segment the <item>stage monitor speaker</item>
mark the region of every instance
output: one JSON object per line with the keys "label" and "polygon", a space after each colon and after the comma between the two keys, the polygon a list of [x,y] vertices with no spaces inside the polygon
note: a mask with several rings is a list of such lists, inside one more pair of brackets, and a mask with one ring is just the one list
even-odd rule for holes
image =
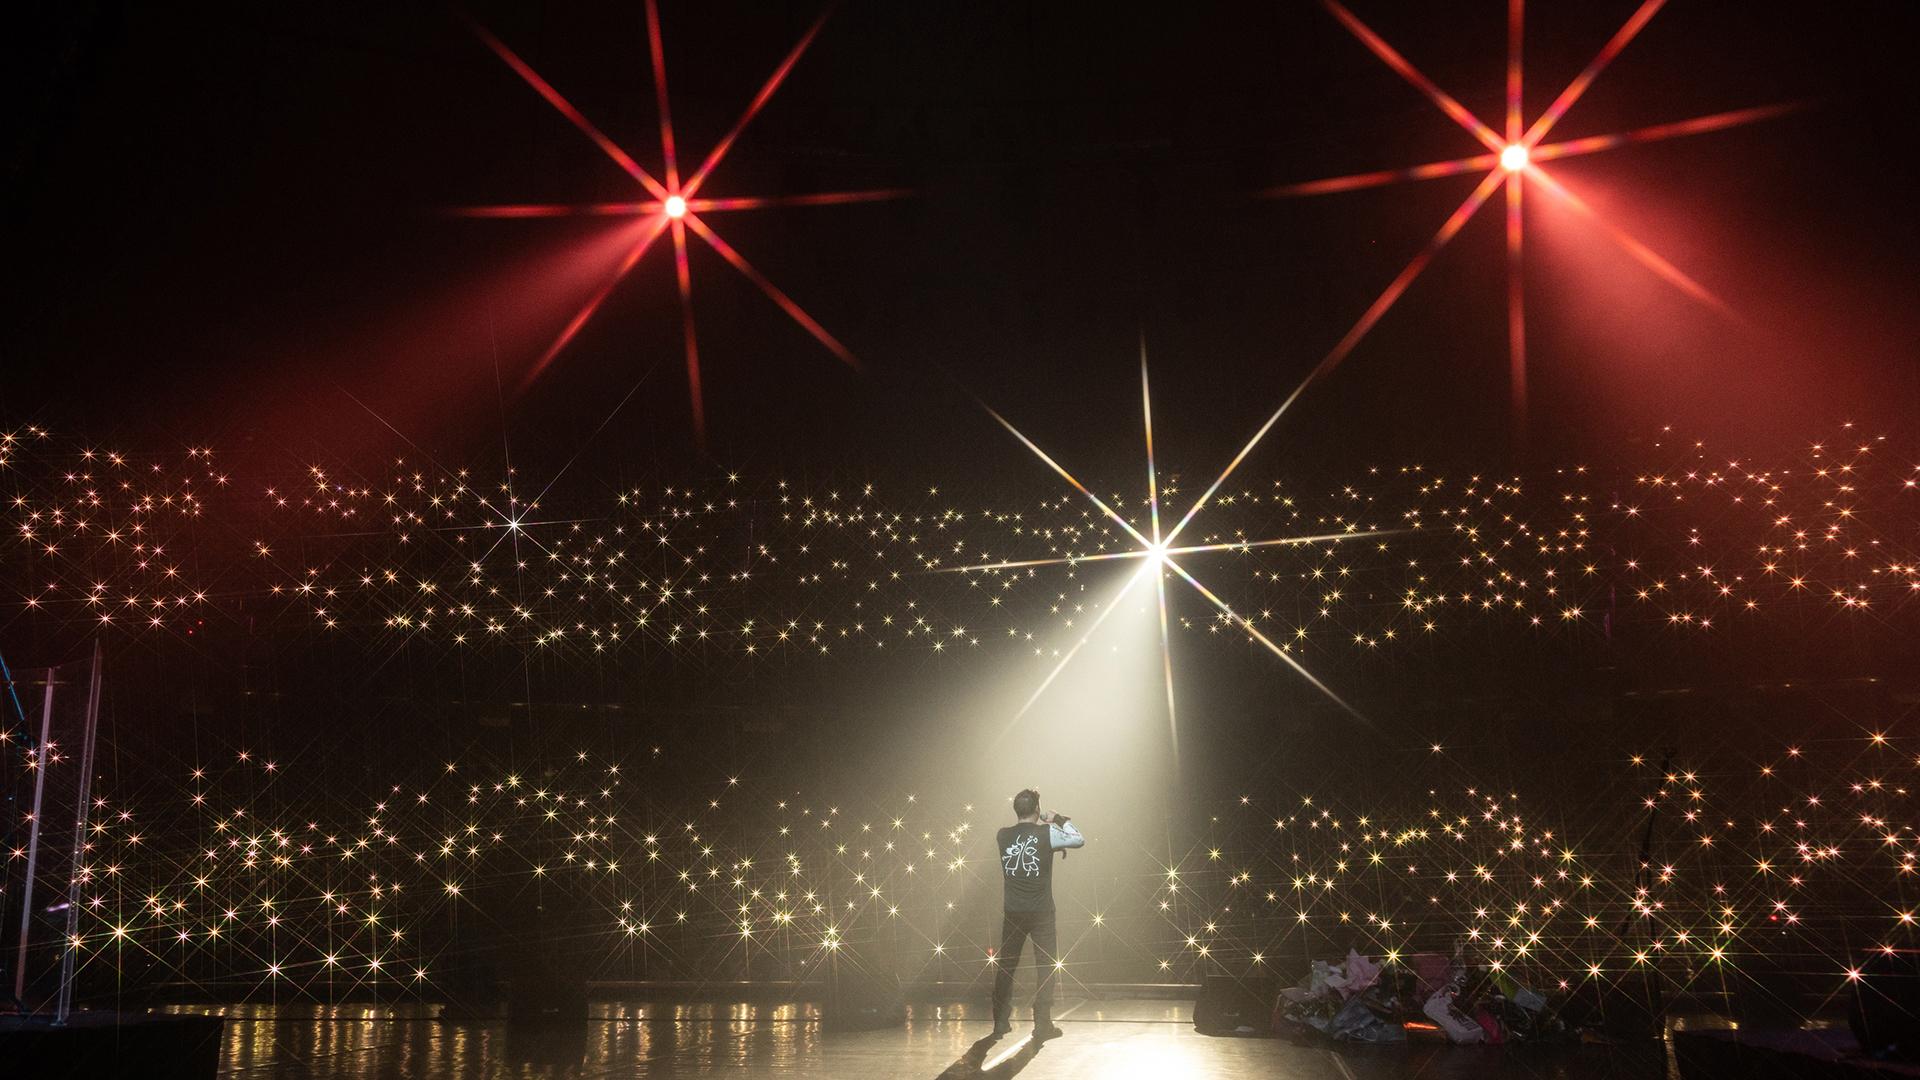
{"label": "stage monitor speaker", "polygon": [[1211,1035],[1271,1035],[1273,1011],[1278,991],[1277,980],[1272,977],[1237,978],[1228,976],[1210,975],[1205,977],[1200,994],[1194,1004],[1193,1023],[1199,1033]]}

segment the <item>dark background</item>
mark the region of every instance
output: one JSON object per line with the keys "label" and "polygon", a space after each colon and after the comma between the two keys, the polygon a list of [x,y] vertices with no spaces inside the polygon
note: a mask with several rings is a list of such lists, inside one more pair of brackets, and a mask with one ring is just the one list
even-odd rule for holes
{"label": "dark background", "polygon": [[[481,44],[454,9],[433,5],[58,5],[16,35],[5,213],[17,279],[7,298],[0,417],[148,447],[208,445],[297,467],[319,459],[373,475],[397,453],[498,476],[506,451],[530,488],[572,466],[556,495],[599,499],[631,480],[744,473],[875,479],[894,492],[940,484],[995,505],[1063,491],[972,399],[997,407],[1097,486],[1139,494],[1137,350],[1144,334],[1153,358],[1162,468],[1193,485],[1224,461],[1362,312],[1474,184],[1471,176],[1309,199],[1260,198],[1270,185],[1478,153],[1479,147],[1312,3],[1155,7],[851,3],[841,8],[704,192],[716,196],[905,187],[898,202],[710,214],[715,227],[864,359],[851,373],[701,243],[692,251],[710,437],[702,449],[690,426],[670,254],[661,244],[539,379],[524,376],[581,299],[570,260],[629,224],[613,218],[511,221],[449,218],[451,206],[639,198],[633,183]],[[1674,4],[1662,10],[1553,134],[1567,139],[1781,102],[1805,107],[1779,120],[1559,162],[1552,173],[1728,301],[1741,326],[1687,298],[1534,191],[1529,201],[1530,470],[1590,458],[1622,471],[1643,457],[1669,467],[1682,440],[1778,459],[1848,421],[1909,431],[1920,390],[1911,124],[1911,5]],[[141,659],[177,713],[272,728],[275,716],[358,714],[370,760],[399,712],[465,725],[478,709],[529,719],[545,706],[644,701],[648,726],[680,724],[693,740],[798,701],[824,761],[842,733],[939,726],[914,705],[945,692],[910,663],[889,674],[884,694],[838,670],[451,669],[435,656],[360,658],[257,637],[247,623],[229,647]],[[1376,464],[1512,463],[1498,200],[1438,260],[1344,366],[1310,392],[1260,452],[1258,468],[1332,487]],[[1495,639],[1415,661],[1334,672],[1343,689],[1414,747],[1478,722],[1677,688],[1749,688],[1790,652],[1799,673],[1842,680],[1898,667],[1886,641],[1812,657],[1787,639],[1726,649],[1706,672],[1680,654],[1532,651]],[[468,9],[650,169],[660,163],[643,11],[637,4],[487,4]],[[820,11],[812,5],[666,4],[664,42],[683,159],[698,161]],[[1487,119],[1501,109],[1504,4],[1357,7],[1356,11],[1446,89]],[[1258,769],[1291,746],[1248,760],[1234,740],[1292,715],[1300,731],[1331,731],[1318,696],[1264,655],[1208,659],[1218,669],[1185,681],[1197,746],[1217,745],[1223,766]],[[1533,5],[1528,36],[1529,117],[1539,112],[1633,11],[1632,3]],[[769,747],[737,733],[718,769]],[[1688,713],[1659,707],[1655,729]]]}
{"label": "dark background", "polygon": [[[4,416],[63,429],[287,453],[389,454],[406,440],[449,464],[497,459],[504,444],[534,472],[573,459],[807,469],[909,480],[1034,476],[1037,467],[968,398],[977,394],[1102,482],[1133,486],[1139,453],[1134,357],[1142,333],[1153,355],[1164,461],[1195,473],[1216,467],[1323,355],[1474,184],[1471,176],[1309,199],[1258,198],[1270,185],[1475,154],[1480,148],[1312,3],[1190,5],[844,4],[704,192],[714,196],[908,187],[901,202],[709,215],[715,227],[866,362],[852,374],[698,241],[692,265],[711,434],[704,452],[691,436],[670,253],[660,244],[544,375],[523,391],[520,380],[580,299],[548,295],[570,257],[621,226],[619,219],[508,221],[448,218],[454,205],[634,199],[637,187],[467,31],[455,9],[429,4],[42,5],[15,34],[5,200],[15,284],[6,296]],[[1799,444],[1838,421],[1901,422],[1920,400],[1913,305],[1911,4],[1674,3],[1660,13],[1553,133],[1566,139],[1786,101],[1806,109],[1749,127],[1573,159],[1551,168],[1564,182],[1726,300],[1749,324],[1738,328],[1657,279],[1537,191],[1529,201],[1530,460],[1611,457],[1665,425],[1739,449]],[[1502,243],[1497,197],[1333,377],[1308,395],[1265,452],[1298,466],[1509,454]],[[623,4],[482,4],[469,9],[652,171],[660,165],[642,8]],[[819,11],[814,5],[666,4],[665,49],[682,156],[697,162]],[[1504,4],[1357,5],[1355,12],[1472,110],[1498,121],[1505,45]],[[1528,14],[1528,117],[1536,115],[1627,18],[1633,3],[1536,4]]]}
{"label": "dark background", "polygon": [[[0,422],[148,448],[210,445],[237,459],[361,463],[364,478],[400,453],[496,477],[508,451],[530,489],[577,461],[554,501],[737,467],[748,475],[870,478],[891,492],[943,485],[987,505],[1058,496],[1062,490],[973,400],[990,403],[1100,487],[1139,493],[1137,348],[1152,352],[1162,465],[1192,485],[1222,463],[1329,349],[1471,188],[1472,176],[1310,199],[1261,198],[1273,185],[1480,153],[1480,148],[1311,2],[1170,6],[871,2],[844,4],[704,192],[713,197],[906,187],[897,202],[710,215],[713,226],[865,361],[853,374],[708,249],[692,248],[709,436],[697,443],[689,417],[670,253],[653,250],[565,352],[528,386],[527,371],[584,296],[580,262],[628,224],[615,219],[509,221],[450,218],[452,206],[636,199],[631,182],[439,4],[42,4],[10,32],[3,241],[16,271],[0,324]],[[1667,464],[1693,438],[1777,462],[1846,421],[1910,434],[1920,387],[1912,72],[1915,7],[1892,0],[1835,5],[1676,2],[1660,13],[1554,133],[1571,139],[1780,102],[1804,106],[1783,119],[1550,164],[1552,173],[1728,302],[1738,325],[1681,294],[1535,192],[1529,201],[1526,277],[1534,397],[1524,453],[1508,419],[1504,260],[1497,202],[1472,223],[1334,376],[1312,390],[1261,451],[1260,467],[1332,488],[1376,464]],[[444,650],[323,645],[240,613],[187,648],[114,645],[106,723],[117,799],[157,798],[193,766],[245,749],[289,762],[315,799],[362,798],[453,758],[520,768],[579,749],[672,762],[661,790],[683,798],[744,772],[762,797],[805,786],[873,804],[932,775],[954,803],[979,763],[979,668],[894,656],[853,666],[454,658]],[[1433,776],[1494,786],[1551,783],[1559,809],[1597,805],[1610,775],[1580,764],[1669,748],[1745,770],[1758,742],[1855,739],[1914,712],[1909,635],[1801,622],[1695,648],[1653,631],[1585,648],[1496,631],[1320,669],[1374,722],[1349,719],[1263,652],[1177,642],[1188,808],[1263,785],[1396,789]],[[660,167],[646,31],[637,3],[479,4],[463,13],[502,38],[650,170]],[[667,3],[664,42],[683,159],[697,162],[820,11],[813,4]],[[1506,45],[1503,3],[1370,3],[1355,12],[1482,118],[1498,117]],[[1637,6],[1598,2],[1532,5],[1527,116],[1543,108]],[[77,634],[12,629],[9,660],[42,663],[80,654]]]}

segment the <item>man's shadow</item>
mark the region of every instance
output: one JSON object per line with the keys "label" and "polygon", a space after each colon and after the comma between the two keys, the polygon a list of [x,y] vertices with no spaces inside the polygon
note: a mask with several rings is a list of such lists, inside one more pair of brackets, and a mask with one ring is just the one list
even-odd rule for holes
{"label": "man's shadow", "polygon": [[1030,1063],[1045,1044],[1041,1040],[1030,1038],[1024,1040],[1009,1054],[996,1058],[989,1063],[989,1054],[1000,1040],[993,1036],[988,1036],[974,1043],[962,1056],[947,1067],[935,1080],[979,1080],[985,1078],[995,1079],[1015,1076]]}

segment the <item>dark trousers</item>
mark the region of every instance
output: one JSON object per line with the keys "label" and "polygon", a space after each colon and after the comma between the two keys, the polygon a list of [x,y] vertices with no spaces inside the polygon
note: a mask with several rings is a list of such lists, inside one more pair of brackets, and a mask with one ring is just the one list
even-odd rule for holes
{"label": "dark trousers", "polygon": [[1031,938],[1035,947],[1038,981],[1034,1003],[1036,1026],[1049,1022],[1054,982],[1057,942],[1055,913],[1051,911],[1037,912],[1004,912],[1001,944],[997,957],[998,967],[993,990],[993,1014],[997,1023],[1010,1022],[1012,992],[1015,973],[1027,939]]}

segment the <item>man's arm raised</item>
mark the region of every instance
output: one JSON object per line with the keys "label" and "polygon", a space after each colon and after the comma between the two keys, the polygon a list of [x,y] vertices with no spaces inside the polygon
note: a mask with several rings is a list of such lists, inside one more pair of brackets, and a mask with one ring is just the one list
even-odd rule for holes
{"label": "man's arm raised", "polygon": [[1049,823],[1049,833],[1050,845],[1053,850],[1073,849],[1083,847],[1086,840],[1070,820],[1053,819]]}

